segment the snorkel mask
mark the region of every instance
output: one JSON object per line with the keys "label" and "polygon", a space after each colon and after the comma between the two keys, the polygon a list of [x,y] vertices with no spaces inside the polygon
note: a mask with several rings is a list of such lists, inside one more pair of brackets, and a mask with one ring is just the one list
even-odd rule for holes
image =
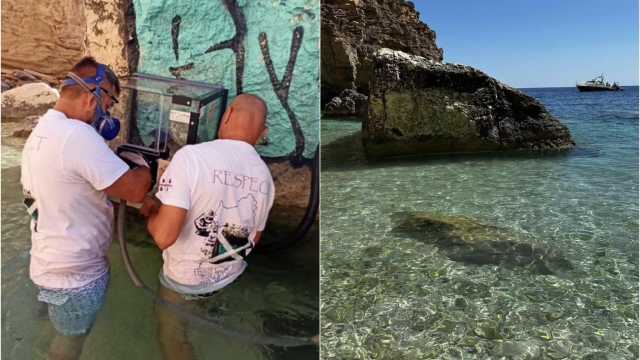
{"label": "snorkel mask", "polygon": [[[118,118],[111,116],[111,114],[103,108],[102,97],[102,92],[111,97],[112,101],[116,103],[119,101],[105,89],[103,89],[100,85],[105,78],[106,66],[100,63],[95,77],[81,78],[77,75],[71,72],[67,74],[67,78],[62,82],[62,86],[79,85],[92,94],[97,98],[97,104],[94,119],[92,125],[101,136],[107,141],[113,140],[118,134],[120,130],[120,122]],[[96,89],[91,89],[87,84],[92,84],[96,85]]]}

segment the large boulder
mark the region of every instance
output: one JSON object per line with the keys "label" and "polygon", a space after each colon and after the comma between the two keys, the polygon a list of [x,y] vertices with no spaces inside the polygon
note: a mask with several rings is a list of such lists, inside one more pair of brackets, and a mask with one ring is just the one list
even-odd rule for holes
{"label": "large boulder", "polygon": [[384,47],[403,51],[442,62],[443,50],[437,47],[434,32],[420,20],[420,15],[411,2],[395,0],[323,0],[321,7],[321,30],[322,40],[321,44],[322,90],[323,103],[326,103],[345,89],[355,89],[367,95],[369,86],[373,53],[378,49]]}
{"label": "large boulder", "polygon": [[27,116],[24,120],[17,124],[17,126],[12,132],[12,137],[17,138],[25,139],[30,135],[32,131],[38,123],[40,116]]}
{"label": "large boulder", "polygon": [[363,142],[368,156],[386,156],[441,153],[458,153],[515,150],[564,150],[574,146],[568,128],[555,119],[540,103],[531,97],[492,78],[480,71],[471,67],[453,64],[442,64],[425,58],[388,49],[380,49],[376,55],[369,102],[368,118],[363,122]]}
{"label": "large boulder", "polygon": [[59,97],[58,91],[43,83],[29,83],[2,93],[2,122],[21,121],[28,117],[39,116],[45,113],[46,111],[54,106]]}

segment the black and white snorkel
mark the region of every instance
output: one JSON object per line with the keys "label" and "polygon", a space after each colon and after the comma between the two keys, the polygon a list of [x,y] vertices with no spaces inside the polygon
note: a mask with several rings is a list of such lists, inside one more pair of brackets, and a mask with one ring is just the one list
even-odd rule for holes
{"label": "black and white snorkel", "polygon": [[[97,103],[94,120],[92,125],[101,136],[107,141],[113,140],[118,134],[120,130],[120,120],[112,116],[103,106],[102,101],[102,90],[117,104],[118,100],[101,87],[101,83],[104,81],[106,73],[106,66],[99,63],[95,77],[81,78],[79,76],[72,72],[67,73],[67,79],[63,80],[62,87],[74,85],[78,85],[95,96],[97,100]],[[96,85],[96,89],[91,89],[88,84]]]}

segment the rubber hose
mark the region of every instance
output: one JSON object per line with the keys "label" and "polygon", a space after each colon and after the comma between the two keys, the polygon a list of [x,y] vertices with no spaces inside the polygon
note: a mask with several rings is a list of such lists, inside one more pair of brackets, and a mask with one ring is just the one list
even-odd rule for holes
{"label": "rubber hose", "polygon": [[294,347],[316,345],[311,338],[280,336],[275,337],[256,334],[249,334],[231,329],[210,318],[197,316],[187,309],[177,304],[169,302],[157,296],[140,278],[134,268],[130,259],[125,238],[125,221],[127,205],[125,200],[120,200],[117,219],[117,235],[120,246],[124,264],[130,278],[135,286],[140,288],[156,302],[173,311],[189,321],[212,329],[229,337],[239,339],[245,342],[262,345],[272,345],[284,347]]}

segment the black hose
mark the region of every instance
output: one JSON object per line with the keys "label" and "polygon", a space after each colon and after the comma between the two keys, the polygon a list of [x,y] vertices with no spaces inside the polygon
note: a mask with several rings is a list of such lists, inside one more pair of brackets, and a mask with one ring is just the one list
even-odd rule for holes
{"label": "black hose", "polygon": [[317,345],[311,338],[284,336],[277,336],[277,337],[255,334],[256,333],[249,334],[236,330],[231,329],[208,317],[197,316],[187,309],[177,304],[169,302],[157,296],[139,277],[132,264],[129,256],[124,231],[127,205],[125,200],[120,200],[116,225],[118,238],[125,267],[134,285],[142,290],[156,302],[173,311],[191,322],[211,328],[220,333],[232,338],[236,338],[249,343],[264,345],[272,345],[284,347],[293,347]]}

